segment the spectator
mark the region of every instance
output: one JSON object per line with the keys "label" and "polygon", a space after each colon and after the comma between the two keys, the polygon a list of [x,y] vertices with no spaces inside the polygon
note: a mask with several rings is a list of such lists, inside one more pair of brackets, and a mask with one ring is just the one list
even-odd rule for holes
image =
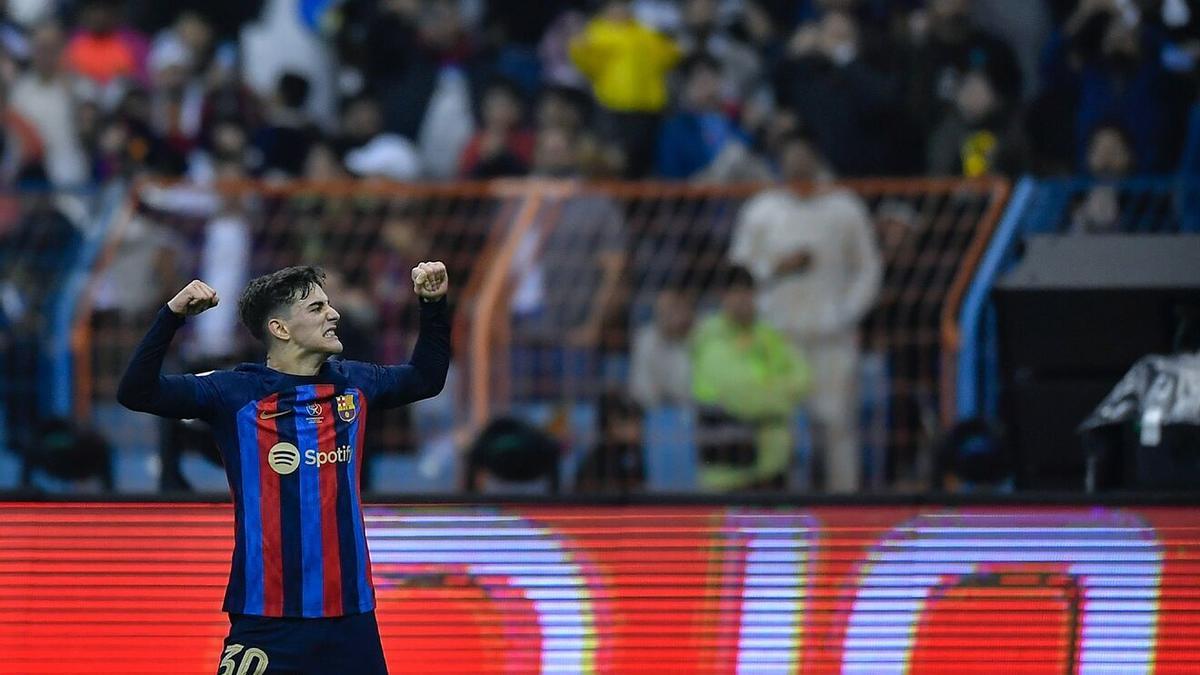
{"label": "spectator", "polygon": [[232,163],[240,166],[243,172],[249,172],[255,161],[256,153],[250,149],[246,128],[235,119],[225,119],[214,124],[203,144],[191,153],[188,159],[188,177],[194,184],[205,185],[216,180],[219,164]]}
{"label": "spectator", "polygon": [[601,119],[602,135],[618,140],[628,157],[627,172],[633,176],[644,175],[651,165],[651,158],[660,113],[668,103],[667,76],[680,57],[679,47],[671,40],[634,20],[628,0],[608,0],[598,15],[590,21],[584,31],[570,43],[571,60],[591,83],[597,100],[605,113]]}
{"label": "spectator", "polygon": [[690,298],[679,289],[667,288],[659,292],[655,302],[654,320],[636,331],[631,356],[629,390],[633,399],[644,408],[648,410],[664,406],[676,406],[691,403],[691,369],[688,339],[693,323],[693,311]]}
{"label": "spectator", "polygon": [[882,273],[880,256],[867,207],[859,197],[845,190],[828,187],[822,177],[828,175],[823,159],[810,141],[793,135],[780,146],[779,165],[785,182],[817,182],[811,194],[803,195],[786,188],[769,188],[748,200],[738,217],[729,254],[733,263],[745,266],[753,273],[759,289],[759,305],[767,319],[787,335],[813,365],[813,393],[808,405],[817,449],[825,461],[825,489],[836,492],[852,492],[860,487],[861,462],[857,420],[858,404],[857,385],[859,356],[858,325],[879,294]]}
{"label": "spectator", "polygon": [[364,177],[376,176],[400,180],[413,180],[421,174],[421,158],[416,147],[407,138],[384,131],[381,107],[375,99],[365,96],[348,100],[343,109],[341,135],[337,142],[344,165],[356,175]]}
{"label": "spectator", "polygon": [[268,105],[266,124],[254,133],[253,144],[261,158],[260,171],[269,176],[297,177],[301,175],[311,147],[321,136],[320,131],[310,118],[306,110],[310,87],[307,79],[297,73],[285,72],[281,75],[273,98]]}
{"label": "spectator", "polygon": [[559,463],[561,448],[556,439],[543,430],[514,417],[500,417],[489,422],[472,444],[467,453],[468,461],[464,486],[467,492],[496,492],[506,490],[529,490],[523,487],[544,480],[550,493],[557,493],[559,488]]}
{"label": "spectator", "polygon": [[210,132],[213,124],[226,120],[235,120],[243,124],[248,131],[256,129],[264,123],[264,109],[256,93],[243,81],[238,70],[237,57],[231,45],[224,45],[217,51],[206,74],[207,90],[203,114],[203,124],[206,134]]}
{"label": "spectator", "polygon": [[973,0],[969,4],[969,11],[975,25],[987,26],[989,33],[1010,46],[1020,68],[1023,85],[1020,92],[1021,100],[1028,100],[1039,88],[1039,63],[1043,48],[1049,38],[1052,27],[1049,5],[1056,4],[1057,0]]}
{"label": "spectator", "polygon": [[555,128],[564,131],[570,136],[574,136],[582,131],[590,120],[590,98],[586,93],[578,89],[561,85],[550,85],[544,88],[538,100],[536,111],[536,122],[538,129]]}
{"label": "spectator", "polygon": [[45,181],[45,149],[36,127],[8,102],[9,95],[0,84],[0,155],[0,186],[11,186],[15,183],[28,180]]}
{"label": "spectator", "polygon": [[698,325],[692,341],[693,390],[696,401],[702,406],[700,433],[703,464],[700,470],[700,484],[705,490],[783,489],[793,453],[792,417],[809,386],[809,365],[782,333],[757,316],[753,276],[741,266],[730,269],[721,301],[721,311]]}
{"label": "spectator", "polygon": [[[599,368],[597,357],[599,348],[618,346],[606,343],[606,331],[611,330],[623,295],[621,280],[626,266],[626,236],[621,213],[608,197],[585,195],[565,199],[560,208],[544,211],[519,244],[513,260],[514,288],[511,307],[514,318],[513,338],[519,353],[513,364],[522,369],[523,381],[543,385],[566,375],[564,358],[577,358],[581,362],[575,373],[591,388]],[[545,129],[538,135],[533,174],[541,177],[574,178],[579,176],[578,148],[574,140],[558,129]]]}
{"label": "spectator", "polygon": [[203,13],[194,9],[179,10],[172,25],[159,32],[155,38],[155,46],[162,41],[176,41],[186,49],[192,68],[191,75],[204,75],[206,69],[217,56],[217,50],[214,43],[214,27],[211,19],[213,13]]}
{"label": "spectator", "polygon": [[[252,233],[251,222],[254,216],[240,193],[233,191],[218,192],[217,209],[210,216],[204,228],[204,237],[200,253],[199,278],[203,279],[222,297],[230,298],[238,296],[250,279]],[[235,303],[226,303],[226,308],[219,305],[195,318],[193,354],[195,359],[230,362],[243,351],[238,339],[242,333],[238,328],[239,320]],[[217,166],[217,178],[226,182],[244,180],[246,175],[244,165],[236,161],[223,160]]]}
{"label": "spectator", "polygon": [[178,234],[143,214],[129,220],[116,241],[112,261],[98,281],[94,297],[91,330],[96,334],[110,335],[119,338],[108,341],[98,341],[92,344],[94,370],[98,379],[114,386],[128,359],[130,346],[136,342],[136,331],[171,297],[171,293],[182,285],[186,272],[184,262],[187,258],[185,243]]}
{"label": "spectator", "polygon": [[600,397],[597,418],[599,441],[581,463],[576,472],[575,490],[581,493],[614,492],[624,495],[637,490],[644,484],[645,476],[643,450],[643,412],[639,405],[621,392],[609,391]]}
{"label": "spectator", "polygon": [[1169,204],[1162,203],[1162,198],[1151,195],[1131,213],[1126,199],[1122,197],[1118,183],[1132,174],[1135,162],[1133,145],[1129,134],[1118,123],[1107,123],[1099,126],[1094,130],[1088,145],[1087,162],[1088,175],[1097,181],[1083,196],[1071,211],[1070,232],[1085,234],[1108,234],[1129,230],[1132,226],[1132,220],[1140,214],[1169,209]]}
{"label": "spectator", "polygon": [[[1107,119],[1116,119],[1132,136],[1136,170],[1140,172],[1151,172],[1159,169],[1163,153],[1163,134],[1167,113],[1164,103],[1165,75],[1157,59],[1156,46],[1145,28],[1138,24],[1132,24],[1113,14],[1091,17],[1081,31],[1094,30],[1102,32],[1099,56],[1086,55],[1077,76],[1079,103],[1078,114],[1075,121],[1078,165],[1082,169],[1086,164],[1087,140],[1098,123]],[[1087,40],[1086,35],[1080,35],[1078,39]]]}
{"label": "spectator", "polygon": [[890,170],[892,134],[898,121],[893,111],[894,94],[891,81],[860,60],[858,27],[852,15],[841,12],[827,12],[819,23],[806,25],[797,30],[787,45],[786,57],[775,73],[775,86],[780,101],[795,111],[823,154],[839,173],[857,175],[886,173]]}
{"label": "spectator", "polygon": [[146,37],[123,22],[120,0],[84,0],[79,7],[79,28],[72,36],[67,46],[66,59],[68,66],[75,72],[101,86],[105,86],[119,79],[130,79],[142,86],[150,84],[146,67],[149,47]]}
{"label": "spectator", "polygon": [[488,86],[482,101],[481,130],[477,131],[464,149],[460,160],[459,177],[486,178],[523,174],[528,171],[533,149],[533,136],[524,126],[524,112],[520,92],[515,85],[504,80],[496,80]]}
{"label": "spectator", "polygon": [[[236,189],[182,183],[165,186],[153,184],[143,186],[139,191],[141,201],[156,212],[196,219],[204,223],[195,273],[223,297],[236,296],[249,280],[253,217],[252,201]],[[207,369],[232,363],[244,351],[239,339],[237,307],[230,304],[217,306],[191,322],[192,332],[184,353],[189,360],[207,365]],[[235,185],[246,179],[246,169],[237,152],[230,156],[219,154],[213,164],[212,181]]]}
{"label": "spectator", "polygon": [[204,82],[198,77],[194,77],[194,56],[189,47],[176,37],[169,36],[156,42],[149,55],[148,63],[152,84],[150,89],[151,121],[155,132],[176,156],[187,156],[195,146],[202,131],[204,103],[206,95]]}
{"label": "spectator", "polygon": [[112,449],[109,443],[95,430],[65,419],[51,419],[38,422],[32,446],[27,449],[24,468],[26,483],[32,478],[34,484],[46,485],[46,481],[37,479],[49,478],[51,482],[48,487],[70,493],[82,494],[112,491],[114,484],[112,469]]}
{"label": "spectator", "polygon": [[572,62],[570,54],[570,45],[575,38],[582,33],[587,24],[588,18],[582,11],[570,9],[563,12],[549,25],[538,46],[538,50],[543,82],[552,86],[557,86],[582,89],[589,86],[588,79],[582,75]]}
{"label": "spectator", "polygon": [[512,79],[523,91],[535,91],[542,75],[542,68],[538,53],[539,43],[557,17],[584,4],[579,0],[572,0],[549,3],[532,3],[525,0],[488,0],[483,20],[487,42],[497,51],[497,69],[505,76]]}
{"label": "spectator", "polygon": [[1097,126],[1093,131],[1089,140],[1087,152],[1087,174],[1094,179],[1112,182],[1131,176],[1135,168],[1134,147],[1130,134],[1117,122],[1108,122]]}
{"label": "spectator", "polygon": [[[382,8],[388,19],[379,29],[389,25],[395,33],[372,31],[370,39],[385,42],[380,56],[372,57],[374,77],[368,80],[374,85],[382,106],[384,124],[387,129],[413,141],[418,150],[424,176],[441,180],[456,176],[462,151],[475,131],[473,104],[474,94],[491,69],[485,55],[480,52],[468,31],[458,3],[451,0],[431,0],[423,3],[389,2]],[[382,60],[383,55],[395,56],[391,61]]]}
{"label": "spectator", "polygon": [[118,109],[112,117],[104,121],[97,135],[96,146],[96,170],[102,181],[117,178],[134,178],[148,174],[179,175],[187,169],[186,158],[173,150],[155,131],[151,123],[151,106],[147,91],[135,88],[126,92]]}
{"label": "spectator", "polygon": [[727,145],[744,142],[742,131],[721,111],[720,92],[720,66],[714,59],[702,54],[691,57],[681,68],[685,77],[680,110],[665,120],[659,133],[656,157],[656,170],[659,175],[673,179],[687,179],[708,167]]}
{"label": "spectator", "polygon": [[762,70],[762,60],[755,50],[735,37],[721,21],[718,0],[687,0],[683,3],[682,28],[677,37],[682,52],[689,57],[704,54],[713,58],[718,65],[720,76],[720,99],[724,104],[736,106],[754,94],[761,80]]}
{"label": "spectator", "polygon": [[961,79],[972,69],[981,68],[987,70],[1000,96],[1007,100],[1019,100],[1022,84],[1020,67],[1010,46],[973,23],[970,14],[970,0],[929,0],[926,10],[917,12],[909,23],[911,30],[907,52],[908,94],[908,108],[914,120],[924,126],[925,133],[953,103]]}
{"label": "spectator", "polygon": [[78,102],[72,91],[70,79],[62,68],[63,48],[63,36],[61,28],[56,23],[43,23],[34,28],[31,37],[31,68],[14,82],[10,98],[12,108],[35,127],[45,146],[45,170],[52,183],[59,186],[80,186],[89,179],[89,167],[81,143],[75,116]]}
{"label": "spectator", "polygon": [[[338,86],[335,56],[326,37],[317,29],[316,20],[332,3],[299,2],[295,0],[267,0],[257,20],[241,28],[238,34],[240,76],[245,85],[262,99],[268,99],[276,89],[282,73],[291,72],[303,76],[309,83],[307,113],[322,129],[333,130],[337,125]],[[388,40],[396,42],[396,36],[389,36]]]}
{"label": "spectator", "polygon": [[365,93],[368,85],[383,86],[407,67],[417,43],[416,26],[421,5],[420,0],[397,0],[382,2],[371,0],[351,0],[339,4],[339,29],[336,34],[335,43],[343,82],[342,91],[345,96],[355,96]]}
{"label": "spectator", "polygon": [[426,175],[435,178],[449,178],[455,175],[463,148],[474,133],[473,94],[483,76],[484,67],[466,29],[457,3],[449,0],[435,0],[423,12],[419,26],[420,37],[436,61],[428,61],[425,65],[433,86],[416,139]]}
{"label": "spectator", "polygon": [[538,133],[551,129],[564,132],[576,146],[578,172],[584,177],[594,179],[616,178],[621,175],[627,162],[624,151],[614,142],[598,138],[594,132],[590,122],[592,118],[592,103],[590,95],[574,87],[562,85],[550,85],[544,89],[539,99],[536,115]]}
{"label": "spectator", "polygon": [[[256,20],[262,12],[268,0],[175,0],[169,3],[151,2],[128,2],[131,22],[148,30],[171,26],[177,31],[194,19],[200,19],[204,24],[210,40],[214,38],[219,41],[236,40],[241,30],[248,22]],[[43,0],[32,0],[40,5]],[[20,4],[28,4],[28,0]]]}
{"label": "spectator", "polygon": [[961,80],[955,99],[955,107],[947,112],[929,140],[928,173],[936,176],[955,175],[971,177],[993,174],[1017,175],[1024,167],[1025,145],[1020,125],[1016,123],[1009,104],[1001,98],[985,70],[972,70]]}

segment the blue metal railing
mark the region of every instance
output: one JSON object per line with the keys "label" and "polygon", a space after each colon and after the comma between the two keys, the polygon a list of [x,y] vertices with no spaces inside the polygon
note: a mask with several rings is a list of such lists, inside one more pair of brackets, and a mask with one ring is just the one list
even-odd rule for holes
{"label": "blue metal railing", "polygon": [[1110,182],[1078,177],[1040,180],[1026,177],[1019,181],[965,297],[958,325],[962,338],[957,367],[956,412],[959,419],[996,413],[999,387],[994,309],[990,301],[990,291],[999,277],[1013,267],[1020,256],[1020,245],[1028,235],[1098,231],[1137,233],[1200,233],[1200,176],[1142,177]]}
{"label": "blue metal railing", "polygon": [[49,316],[49,333],[46,347],[48,368],[45,379],[49,394],[49,410],[55,416],[68,416],[72,410],[73,400],[72,354],[71,345],[72,329],[90,274],[107,238],[114,214],[126,198],[127,186],[122,182],[114,182],[105,187],[100,193],[95,214],[86,230],[79,254],[62,287],[62,292],[54,299]]}

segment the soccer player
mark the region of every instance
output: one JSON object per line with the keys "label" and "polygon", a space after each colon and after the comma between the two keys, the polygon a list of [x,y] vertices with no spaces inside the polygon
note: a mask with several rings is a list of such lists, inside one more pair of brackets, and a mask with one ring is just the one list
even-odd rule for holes
{"label": "soccer player", "polygon": [[218,668],[219,675],[385,675],[387,671],[374,612],[375,600],[358,484],[365,427],[369,409],[395,407],[437,395],[443,388],[449,363],[450,333],[446,298],[449,280],[442,262],[422,262],[412,270],[414,289],[421,300],[419,337],[408,365],[386,366],[328,358],[343,351],[336,332],[339,316],[323,289],[324,273],[315,267],[291,267],[251,280],[238,302],[241,320],[267,347],[266,364],[243,364],[232,370],[196,375],[164,375],[159,372],[172,337],[186,319],[218,305],[217,292],[200,280],[192,281],[167,303],[136,351],[119,387],[118,400],[129,409],[175,418],[199,418],[211,423],[221,452],[234,501],[235,539],[231,573],[223,607],[232,623]]}

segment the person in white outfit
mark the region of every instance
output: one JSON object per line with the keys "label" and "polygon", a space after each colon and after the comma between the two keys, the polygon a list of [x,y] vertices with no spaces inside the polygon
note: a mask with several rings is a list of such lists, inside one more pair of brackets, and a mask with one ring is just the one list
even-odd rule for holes
{"label": "person in white outfit", "polygon": [[15,80],[10,95],[10,105],[36,128],[46,148],[46,169],[50,181],[57,187],[81,187],[90,180],[88,162],[79,136],[76,118],[76,109],[79,102],[73,93],[71,77],[62,64],[64,41],[62,29],[56,23],[48,22],[34,27],[31,38],[31,68]]}
{"label": "person in white outfit", "polygon": [[861,485],[861,451],[858,434],[858,325],[878,297],[882,276],[882,262],[867,206],[855,193],[832,186],[827,166],[807,137],[792,134],[779,147],[780,176],[788,183],[812,185],[811,193],[784,186],[766,189],[748,200],[737,217],[730,254],[731,262],[747,267],[757,281],[759,310],[764,317],[791,338],[811,364],[813,384],[808,403],[815,449],[824,459],[824,487],[828,492],[855,492]]}

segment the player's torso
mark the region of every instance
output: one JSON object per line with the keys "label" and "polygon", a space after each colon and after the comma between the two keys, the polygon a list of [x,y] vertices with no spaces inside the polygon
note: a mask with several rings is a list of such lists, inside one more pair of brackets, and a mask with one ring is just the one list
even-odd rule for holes
{"label": "player's torso", "polygon": [[236,505],[235,522],[237,542],[227,610],[270,616],[335,616],[373,607],[359,487],[368,402],[361,388],[332,378],[324,383],[264,383],[260,391],[252,391],[217,423],[226,471]]}
{"label": "player's torso", "polygon": [[259,456],[266,467],[282,477],[291,476],[306,466],[319,470],[328,465],[348,464],[361,455],[366,401],[358,388],[333,384],[316,384],[291,387],[247,403],[236,413],[237,453],[244,462],[247,452]]}

